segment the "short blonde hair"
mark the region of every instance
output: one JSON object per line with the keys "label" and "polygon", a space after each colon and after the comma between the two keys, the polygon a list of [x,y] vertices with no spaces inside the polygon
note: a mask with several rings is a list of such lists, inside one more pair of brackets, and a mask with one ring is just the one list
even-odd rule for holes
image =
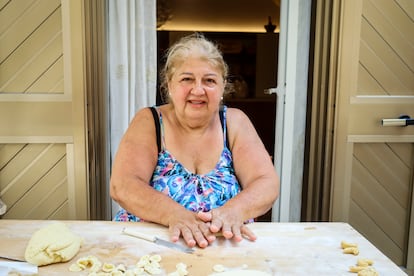
{"label": "short blonde hair", "polygon": [[195,33],[184,37],[180,39],[168,49],[165,59],[165,64],[160,73],[160,90],[163,101],[168,101],[168,83],[171,79],[177,67],[178,67],[190,56],[196,56],[207,61],[213,66],[220,70],[224,81],[227,79],[228,71],[228,66],[224,60],[221,52],[216,44],[209,40],[199,33]]}

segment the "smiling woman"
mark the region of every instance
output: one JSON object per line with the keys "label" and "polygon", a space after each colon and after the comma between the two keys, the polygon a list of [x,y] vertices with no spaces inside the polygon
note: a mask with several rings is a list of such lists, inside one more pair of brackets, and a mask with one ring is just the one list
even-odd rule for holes
{"label": "smiling woman", "polygon": [[279,181],[271,160],[263,144],[247,116],[240,110],[223,106],[221,102],[225,87],[228,69],[217,46],[200,34],[193,34],[179,40],[167,52],[166,63],[161,75],[164,94],[169,96],[168,104],[139,110],[121,141],[114,163],[111,180],[111,196],[124,208],[117,215],[115,220],[126,221],[152,221],[169,227],[171,240],[176,241],[182,236],[189,247],[196,246],[205,247],[215,241],[217,232],[221,232],[225,238],[241,241],[243,235],[252,240],[257,238],[245,224],[269,210],[278,195]]}

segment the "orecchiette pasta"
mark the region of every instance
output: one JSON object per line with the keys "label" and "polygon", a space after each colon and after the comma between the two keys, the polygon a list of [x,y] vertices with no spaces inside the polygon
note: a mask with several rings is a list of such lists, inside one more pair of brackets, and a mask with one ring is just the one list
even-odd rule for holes
{"label": "orecchiette pasta", "polygon": [[341,248],[344,249],[350,247],[357,247],[359,246],[355,243],[352,243],[344,241],[341,241]]}
{"label": "orecchiette pasta", "polygon": [[357,265],[360,266],[369,266],[373,265],[373,260],[369,259],[358,259],[357,261]]}
{"label": "orecchiette pasta", "polygon": [[362,275],[378,275],[378,274],[374,268],[372,266],[374,262],[370,259],[358,259],[357,261],[357,265],[355,266],[351,266],[349,269],[349,271],[354,273],[358,273],[359,276]]}
{"label": "orecchiette pasta", "polygon": [[[73,272],[79,272],[85,270],[90,270],[88,276],[101,276],[105,275],[110,276],[126,275],[128,276],[151,275],[156,275],[162,273],[160,262],[162,258],[160,255],[143,255],[139,260],[134,267],[127,269],[124,264],[119,264],[116,266],[111,263],[106,263],[102,264],[97,257],[93,256],[89,256],[80,258],[74,263],[68,269]],[[179,276],[188,275],[186,274],[179,274]]]}
{"label": "orecchiette pasta", "polygon": [[343,249],[343,253],[348,254],[358,255],[359,253],[359,249],[356,247],[348,247]]}
{"label": "orecchiette pasta", "polygon": [[168,276],[184,276],[188,275],[187,266],[186,264],[182,263],[178,263],[176,266],[176,271],[169,273]]}

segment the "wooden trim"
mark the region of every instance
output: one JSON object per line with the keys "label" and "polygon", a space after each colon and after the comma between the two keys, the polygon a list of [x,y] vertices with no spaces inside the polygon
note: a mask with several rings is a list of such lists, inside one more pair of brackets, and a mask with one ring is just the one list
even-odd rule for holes
{"label": "wooden trim", "polygon": [[308,175],[304,182],[303,203],[302,219],[308,221],[329,221],[331,194],[331,176],[333,141],[334,116],[335,112],[334,105],[336,97],[336,91],[335,87],[336,79],[337,54],[338,20],[338,4],[331,1],[323,1],[317,1],[313,17],[315,21],[314,31],[315,30],[314,46],[313,53],[314,51],[313,63],[312,89],[311,115],[310,126],[308,130],[309,141],[307,141],[309,154],[308,166]]}
{"label": "wooden trim", "polygon": [[[406,268],[408,273],[411,273],[408,275],[414,275],[414,170],[412,170],[411,181],[411,200],[410,215],[409,219],[410,221],[408,231],[407,251],[406,262]],[[414,152],[411,154],[414,155]],[[414,163],[414,160],[411,161]]]}
{"label": "wooden trim", "polygon": [[377,95],[375,96],[354,96],[350,98],[350,103],[353,104],[364,104],[368,103],[371,104],[399,104],[403,103],[410,104],[414,103],[414,97],[412,96],[385,96]]}
{"label": "wooden trim", "polygon": [[73,137],[71,136],[0,136],[0,144],[4,144],[29,143],[57,143],[72,144],[73,142]]}
{"label": "wooden trim", "polygon": [[330,139],[327,139],[325,156],[329,162],[325,165],[324,174],[324,180],[326,184],[324,188],[324,194],[329,194],[323,202],[323,218],[329,221],[331,219],[332,207],[332,201],[333,181],[332,183],[334,164],[335,135],[336,113],[336,103],[338,95],[337,94],[338,71],[339,55],[339,40],[341,23],[340,25],[341,1],[334,1],[332,7],[331,32],[331,36],[329,48],[330,49],[329,72],[330,76],[327,83],[328,89],[329,91],[327,105],[327,125],[329,125],[325,134]]}
{"label": "wooden trim", "polygon": [[348,135],[347,142],[356,143],[406,143],[410,143],[410,142],[414,143],[414,135],[398,135],[400,136],[392,135]]}
{"label": "wooden trim", "polygon": [[75,217],[78,219],[89,219],[89,205],[88,182],[88,170],[87,131],[85,89],[85,73],[84,30],[85,22],[83,17],[84,9],[82,0],[62,0],[62,17],[64,18],[63,31],[67,37],[66,45],[64,49],[65,62],[64,69],[65,88],[72,96],[72,107],[73,151],[73,172],[74,178],[73,182],[76,201],[76,213]]}
{"label": "wooden trim", "polygon": [[67,174],[68,180],[67,178],[68,186],[68,219],[72,219],[75,220],[77,219],[76,202],[76,191],[75,187],[76,187],[74,175],[75,175],[75,168],[74,163],[75,165],[74,154],[74,148],[73,144],[70,144],[66,145],[66,154],[67,170]]}
{"label": "wooden trim", "polygon": [[86,82],[87,90],[86,95],[88,103],[87,114],[88,125],[89,157],[89,165],[90,219],[111,220],[111,204],[109,192],[110,165],[109,138],[109,103],[107,69],[106,71],[107,62],[106,35],[107,1],[98,1],[89,0],[84,1],[86,28],[85,32],[86,54]]}
{"label": "wooden trim", "polygon": [[64,94],[28,94],[4,93],[0,93],[0,102],[22,102],[20,101],[29,102],[69,102],[72,100],[70,95]]}
{"label": "wooden trim", "polygon": [[[63,95],[67,97],[72,98],[72,91],[73,89],[72,84],[73,80],[72,69],[72,58],[73,60],[72,51],[72,47],[71,43],[73,38],[72,37],[73,32],[71,30],[71,21],[73,20],[70,15],[70,5],[69,0],[61,0],[62,18],[62,34],[63,60],[64,68],[63,66],[64,82],[64,93]],[[76,26],[74,24],[73,28]]]}
{"label": "wooden trim", "polygon": [[320,1],[314,2],[312,22],[314,21],[313,28],[315,34],[313,40],[313,51],[314,55],[311,59],[310,66],[313,59],[312,93],[311,108],[308,116],[311,116],[308,132],[309,140],[307,144],[309,154],[307,164],[309,164],[307,168],[308,172],[305,175],[302,197],[302,220],[307,221],[318,221],[322,219],[322,215],[323,209],[321,205],[321,200],[323,197],[323,167],[326,160],[324,158],[325,144],[326,114],[325,110],[328,92],[326,88],[326,81],[329,76],[328,67],[330,30],[329,30],[331,15],[331,5],[330,1]]}
{"label": "wooden trim", "polygon": [[350,180],[352,169],[351,164],[345,156],[349,156],[349,144],[347,141],[348,115],[350,110],[349,101],[350,96],[355,95],[357,90],[356,75],[358,71],[358,64],[359,48],[359,40],[353,38],[361,36],[356,32],[360,32],[360,21],[362,10],[362,1],[338,1],[340,5],[339,11],[339,27],[338,56],[337,75],[342,77],[337,79],[336,90],[338,95],[335,106],[337,107],[335,117],[336,123],[336,127],[334,135],[334,141],[332,185],[332,194],[330,219],[334,221],[346,221],[348,216],[347,199],[350,195],[346,187],[350,185]]}

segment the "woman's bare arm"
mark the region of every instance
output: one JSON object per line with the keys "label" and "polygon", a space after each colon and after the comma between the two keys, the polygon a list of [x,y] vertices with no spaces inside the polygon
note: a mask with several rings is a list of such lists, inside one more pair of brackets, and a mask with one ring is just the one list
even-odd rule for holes
{"label": "woman's bare arm", "polygon": [[258,217],[266,212],[271,208],[279,193],[279,179],[270,157],[249,118],[241,110],[229,108],[227,114],[227,127],[229,134],[230,146],[232,153],[235,173],[242,187],[242,191],[235,197],[230,200],[223,206],[217,209],[213,209],[209,215],[203,214],[198,215],[205,221],[211,220],[211,228],[212,232],[222,231],[223,235],[227,238],[234,238],[241,241],[241,234],[246,235],[251,239],[255,239],[254,234],[242,223],[249,219]]}
{"label": "woman's bare arm", "polygon": [[208,227],[203,221],[198,218],[196,214],[186,209],[168,196],[152,188],[149,184],[157,162],[158,154],[158,148],[156,142],[155,124],[150,109],[143,109],[137,113],[121,141],[115,158],[113,164],[110,186],[110,191],[111,197],[125,209],[144,220],[161,224],[170,227],[170,232],[171,240],[176,241],[182,235],[189,246],[193,246],[197,243],[200,247],[204,247],[214,240],[214,236],[209,231]]}

